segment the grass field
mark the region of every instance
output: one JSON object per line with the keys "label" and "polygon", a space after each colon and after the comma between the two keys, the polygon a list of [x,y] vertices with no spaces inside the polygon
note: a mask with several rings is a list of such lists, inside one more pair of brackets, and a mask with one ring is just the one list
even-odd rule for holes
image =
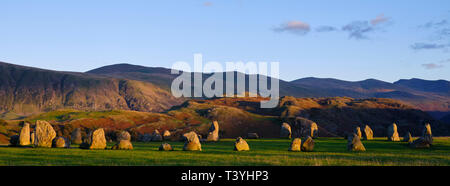
{"label": "grass field", "polygon": [[[286,139],[269,139],[247,140],[252,150],[247,152],[233,152],[234,139],[223,139],[219,142],[202,144],[202,152],[191,152],[181,151],[183,142],[170,142],[176,151],[158,151],[160,142],[145,143],[137,142],[133,143],[135,149],[130,151],[122,150],[84,150],[76,148],[69,149],[39,148],[0,147],[0,165],[20,166],[25,165],[42,165],[46,166],[61,165],[95,165],[108,165],[112,166],[125,165],[139,166],[144,165],[190,165],[197,166],[252,165],[284,165],[293,166],[298,165],[321,166],[340,166],[344,165],[359,166],[400,166],[404,165],[423,166],[450,166],[450,137],[436,137],[432,149],[410,149],[405,142],[389,142],[382,138],[363,142],[367,150],[366,152],[347,152],[346,147],[346,140],[339,138],[320,138],[316,140],[315,152],[291,152],[287,151],[290,141]],[[109,148],[114,144],[108,144]]]}

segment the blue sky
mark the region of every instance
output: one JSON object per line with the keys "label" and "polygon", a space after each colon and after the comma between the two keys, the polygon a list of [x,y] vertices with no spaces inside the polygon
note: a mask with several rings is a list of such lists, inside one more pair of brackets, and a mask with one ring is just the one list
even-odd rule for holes
{"label": "blue sky", "polygon": [[158,1],[68,0],[62,1],[52,0],[29,1],[21,0],[1,0],[0,5],[0,61],[29,66],[58,70],[82,72],[102,66],[118,63],[128,63],[149,66],[171,67],[174,62],[179,61],[193,62],[193,53],[202,53],[205,61],[216,61],[224,63],[228,61],[280,61],[280,79],[292,80],[304,77],[336,78],[353,81],[373,78],[391,82],[401,79],[420,78],[433,80],[438,79],[450,80],[450,1],[446,0],[413,1],[409,0],[347,0],[343,1],[329,0],[293,1],[281,0],[276,1],[262,0],[170,0]]}

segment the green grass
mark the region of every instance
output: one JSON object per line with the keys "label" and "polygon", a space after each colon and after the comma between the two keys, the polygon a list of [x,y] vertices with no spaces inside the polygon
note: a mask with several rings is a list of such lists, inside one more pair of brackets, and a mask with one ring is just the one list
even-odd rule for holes
{"label": "green grass", "polygon": [[[405,142],[389,142],[382,138],[363,142],[367,150],[366,152],[347,152],[346,147],[346,140],[339,138],[317,138],[314,152],[291,152],[287,151],[290,141],[286,139],[270,139],[248,140],[251,150],[247,152],[233,152],[234,139],[223,139],[219,142],[202,144],[203,152],[191,152],[181,151],[183,143],[179,142],[170,142],[176,151],[163,152],[157,150],[161,143],[157,142],[143,143],[137,142],[133,143],[135,150],[84,150],[76,148],[67,149],[0,147],[0,165],[43,165],[47,166],[54,165],[148,165],[188,165],[211,166],[238,165],[301,165],[324,166],[332,165],[381,166],[385,165],[390,166],[408,165],[419,166],[450,166],[450,137],[439,137],[435,139],[433,147],[429,149],[410,149]],[[109,148],[114,144],[108,144]]]}

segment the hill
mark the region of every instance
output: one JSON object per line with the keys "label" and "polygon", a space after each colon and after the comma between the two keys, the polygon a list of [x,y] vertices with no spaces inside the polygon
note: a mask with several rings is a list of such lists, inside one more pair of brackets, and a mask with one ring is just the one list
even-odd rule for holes
{"label": "hill", "polygon": [[131,110],[150,111],[157,112],[165,110],[174,105],[180,104],[183,100],[175,99],[169,92],[158,87],[150,83],[124,79],[114,78],[108,78],[91,74],[82,73],[53,71],[35,68],[21,66],[5,63],[0,63],[0,112],[4,115],[12,115],[16,114],[21,115],[50,111],[65,108],[69,108],[81,110],[108,110],[112,109]]}

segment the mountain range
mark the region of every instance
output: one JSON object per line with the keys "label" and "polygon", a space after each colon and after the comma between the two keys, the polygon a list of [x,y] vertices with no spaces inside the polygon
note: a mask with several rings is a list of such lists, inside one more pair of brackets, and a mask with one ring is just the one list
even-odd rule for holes
{"label": "mountain range", "polygon": [[[115,109],[151,112],[161,112],[184,102],[187,98],[176,98],[171,95],[170,90],[171,82],[179,75],[171,74],[171,69],[156,67],[149,67],[127,64],[119,64],[101,67],[84,73],[55,71],[22,66],[0,62],[0,112],[4,118],[20,116],[66,108],[82,110],[102,110]],[[450,82],[445,80],[402,79],[393,83],[386,82],[374,79],[369,79],[361,81],[346,81],[329,78],[319,78],[309,77],[290,81],[279,80],[280,96],[291,96],[299,98],[306,97],[348,97],[361,99],[366,98],[389,98],[399,100],[418,109],[428,112],[437,119],[444,118],[450,113]],[[212,75],[204,73],[203,80]],[[250,76],[256,76],[245,74],[247,83]],[[241,72],[234,72],[235,77]]]}

